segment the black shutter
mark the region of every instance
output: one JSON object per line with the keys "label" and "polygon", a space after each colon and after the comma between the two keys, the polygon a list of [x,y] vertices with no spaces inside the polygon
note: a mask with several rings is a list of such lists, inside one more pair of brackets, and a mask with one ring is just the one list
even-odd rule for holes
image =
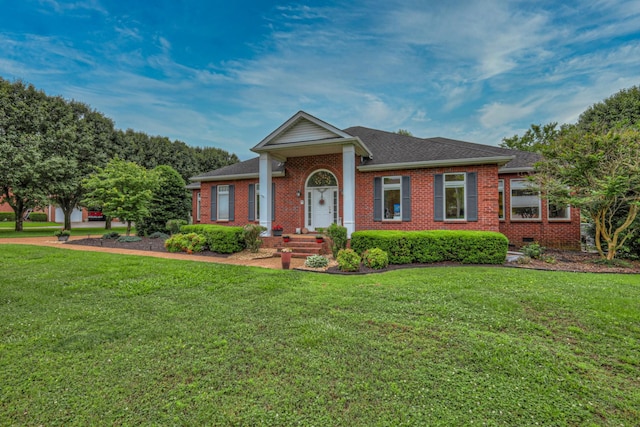
{"label": "black shutter", "polygon": [[236,187],[233,185],[229,185],[229,221],[234,221],[235,219],[235,196],[234,198],[235,193],[234,188]]}
{"label": "black shutter", "polygon": [[275,211],[276,213],[275,207],[275,203],[276,199],[275,194],[275,188],[276,190],[275,182],[272,182],[272,222],[275,221]]}
{"label": "black shutter", "polygon": [[249,193],[248,206],[249,211],[248,214],[248,220],[250,221],[254,221],[255,219],[255,184],[249,184],[248,193]]}
{"label": "black shutter", "polygon": [[411,221],[411,193],[410,176],[402,176],[402,221]]}
{"label": "black shutter", "polygon": [[467,196],[466,200],[467,212],[467,221],[478,221],[478,206],[477,177],[477,173],[474,172],[466,174],[466,190]]}
{"label": "black shutter", "polygon": [[434,177],[434,221],[444,221],[444,197],[443,178],[443,174],[435,174]]}
{"label": "black shutter", "polygon": [[212,186],[211,188],[210,203],[210,220],[212,221],[216,221],[217,219],[217,186]]}
{"label": "black shutter", "polygon": [[382,221],[382,179],[379,177],[374,177],[374,205],[373,209],[374,221]]}

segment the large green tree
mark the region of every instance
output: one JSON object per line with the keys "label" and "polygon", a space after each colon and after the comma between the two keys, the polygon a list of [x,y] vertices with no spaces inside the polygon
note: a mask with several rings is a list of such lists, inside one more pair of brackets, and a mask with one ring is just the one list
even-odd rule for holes
{"label": "large green tree", "polygon": [[505,137],[500,144],[500,147],[524,151],[539,152],[552,141],[560,135],[562,128],[558,128],[558,124],[554,122],[544,125],[536,124],[532,124],[530,128],[526,131],[524,135],[515,135],[511,137]]}
{"label": "large green tree", "polygon": [[156,175],[143,167],[131,162],[115,158],[109,162],[105,168],[101,168],[82,182],[87,192],[83,203],[94,206],[102,206],[102,213],[109,218],[117,218],[128,224],[126,234],[130,235],[132,224],[140,221],[149,215],[149,208],[157,182]]}
{"label": "large green tree", "polygon": [[45,156],[43,149],[47,142],[48,126],[48,118],[55,106],[42,91],[38,91],[31,85],[26,85],[20,81],[12,83],[0,78],[0,187],[1,191],[0,202],[9,204],[16,214],[15,231],[23,231],[23,219],[28,210],[47,206],[50,185],[63,161],[59,156]]}
{"label": "large green tree", "polygon": [[637,215],[640,204],[640,127],[620,127],[605,133],[586,132],[574,126],[542,149],[545,160],[536,165],[535,179],[551,201],[558,204],[569,204],[580,208],[591,220],[595,227],[595,243],[600,255],[610,260],[616,257],[617,252],[636,231],[632,226]]}
{"label": "large green tree", "polygon": [[149,208],[149,215],[136,224],[136,229],[139,235],[147,235],[157,232],[167,232],[166,226],[167,221],[175,219],[182,220],[188,220],[191,209],[191,197],[185,187],[185,182],[177,171],[171,167],[166,165],[161,165],[154,169],[158,181]]}

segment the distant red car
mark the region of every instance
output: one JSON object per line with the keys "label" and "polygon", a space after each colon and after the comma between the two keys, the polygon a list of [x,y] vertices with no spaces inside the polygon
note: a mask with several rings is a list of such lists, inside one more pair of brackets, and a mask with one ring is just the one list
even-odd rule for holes
{"label": "distant red car", "polygon": [[88,213],[88,221],[102,221],[105,219],[103,214],[102,211],[98,210],[89,210]]}

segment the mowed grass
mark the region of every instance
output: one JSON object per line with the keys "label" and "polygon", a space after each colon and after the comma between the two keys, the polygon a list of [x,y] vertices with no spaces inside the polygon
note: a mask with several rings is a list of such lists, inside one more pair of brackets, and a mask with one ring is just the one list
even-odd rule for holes
{"label": "mowed grass", "polygon": [[[5,238],[19,238],[42,237],[49,237],[53,236],[54,231],[62,229],[62,224],[56,224],[53,226],[41,225],[44,223],[29,223],[28,227],[26,222],[25,227],[21,232],[14,231],[15,226],[15,222],[14,225],[10,227],[0,227],[0,239]],[[110,230],[107,230],[103,227],[82,227],[80,228],[72,228],[71,235],[76,236],[83,236],[92,235],[90,236],[102,235],[111,231],[116,231],[122,235],[126,234],[126,227],[114,227]],[[136,231],[132,226],[131,235],[135,235]],[[0,226],[4,223],[0,222]]]}
{"label": "mowed grass", "polygon": [[282,271],[16,245],[0,245],[0,425],[342,425],[346,426],[455,425],[591,425],[632,426],[640,421],[640,280],[637,276],[545,272],[485,267],[413,269],[365,276],[337,276],[294,271]]}

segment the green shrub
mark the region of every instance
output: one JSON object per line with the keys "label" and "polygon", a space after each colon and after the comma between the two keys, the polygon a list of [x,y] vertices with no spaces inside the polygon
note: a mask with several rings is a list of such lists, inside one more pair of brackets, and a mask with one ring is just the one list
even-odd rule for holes
{"label": "green shrub", "polygon": [[243,235],[243,228],[234,226],[223,226],[211,224],[201,224],[199,225],[184,225],[180,228],[182,233],[189,233],[193,232],[202,235],[206,238],[206,245],[211,251],[219,253],[234,253],[242,251],[245,247]]}
{"label": "green shrub", "polygon": [[72,231],[63,229],[62,230],[58,230],[54,231],[53,235],[57,237],[64,236],[70,236]]}
{"label": "green shrub", "polygon": [[120,236],[117,240],[117,242],[122,243],[129,243],[138,242],[142,240],[142,238],[137,236]]}
{"label": "green shrub", "polygon": [[347,241],[347,231],[346,227],[340,226],[334,223],[326,229],[325,234],[329,237],[331,241],[330,246],[332,254],[335,259],[340,249],[346,249]]}
{"label": "green shrub", "polygon": [[319,255],[311,255],[306,258],[305,262],[305,266],[312,268],[323,268],[327,266],[328,266],[329,261],[326,257]]}
{"label": "green shrub", "polygon": [[388,267],[389,261],[388,254],[380,248],[374,248],[364,251],[362,258],[363,264],[367,267],[374,269],[382,269]]}
{"label": "green shrub", "polygon": [[206,248],[206,240],[205,236],[195,233],[189,233],[185,234],[179,233],[175,234],[165,241],[165,248],[170,252],[185,252],[189,253],[196,252],[203,252]]}
{"label": "green shrub", "polygon": [[161,232],[155,232],[148,236],[152,239],[157,239],[166,240],[170,237],[168,234]]}
{"label": "green shrub", "polygon": [[46,213],[35,212],[31,212],[28,217],[30,221],[37,222],[45,222],[49,219],[48,218]]}
{"label": "green shrub", "polygon": [[166,229],[168,230],[171,235],[175,234],[180,233],[181,229],[181,227],[187,225],[188,223],[187,221],[178,219],[173,219],[166,222]]}
{"label": "green shrub", "polygon": [[102,239],[117,239],[121,236],[120,235],[119,233],[115,231],[111,231],[104,234],[103,233]]}
{"label": "green shrub", "polygon": [[338,264],[338,268],[342,271],[350,272],[353,271],[358,271],[360,267],[361,258],[354,250],[350,249],[343,249],[338,252],[336,260]]}
{"label": "green shrub", "polygon": [[261,233],[267,230],[267,228],[256,224],[248,224],[243,227],[243,238],[246,246],[251,252],[255,253],[259,251],[262,241],[260,238]]}
{"label": "green shrub", "polygon": [[495,232],[443,230],[421,231],[388,231],[370,230],[354,232],[351,237],[351,246],[357,253],[362,254],[368,249],[379,248],[388,253],[390,264],[427,263],[450,261],[468,264],[504,264],[508,247],[508,239],[502,234]]}
{"label": "green shrub", "polygon": [[0,221],[15,221],[15,213],[13,212],[0,212]]}
{"label": "green shrub", "polygon": [[541,259],[544,252],[546,248],[541,246],[539,243],[535,242],[522,246],[521,251],[524,255],[529,257],[533,259]]}

